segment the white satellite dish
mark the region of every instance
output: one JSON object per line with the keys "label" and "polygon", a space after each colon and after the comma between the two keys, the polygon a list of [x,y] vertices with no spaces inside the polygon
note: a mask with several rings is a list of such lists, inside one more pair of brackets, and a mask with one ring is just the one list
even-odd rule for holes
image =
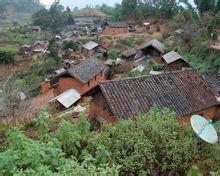
{"label": "white satellite dish", "polygon": [[217,133],[215,129],[211,123],[211,122],[207,120],[203,117],[199,115],[193,115],[191,118],[190,123],[191,121],[191,125],[196,134],[203,140],[209,143],[214,144],[218,142],[218,137]]}

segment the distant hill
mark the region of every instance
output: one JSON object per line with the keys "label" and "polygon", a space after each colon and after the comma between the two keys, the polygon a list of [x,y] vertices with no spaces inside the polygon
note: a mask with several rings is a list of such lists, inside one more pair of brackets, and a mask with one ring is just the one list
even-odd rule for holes
{"label": "distant hill", "polygon": [[92,8],[83,8],[85,9],[76,10],[72,12],[73,16],[76,17],[89,16],[100,17],[104,17],[107,15],[102,12],[96,9]]}
{"label": "distant hill", "polygon": [[39,0],[0,0],[0,13],[8,13],[6,14],[16,12],[28,13],[32,13],[32,12],[40,9],[44,7],[41,5]]}
{"label": "distant hill", "polygon": [[39,3],[41,2],[38,0],[0,0],[0,28],[3,27],[11,27],[15,22],[18,24],[25,24],[29,22],[30,22],[31,15],[36,11],[45,7]]}

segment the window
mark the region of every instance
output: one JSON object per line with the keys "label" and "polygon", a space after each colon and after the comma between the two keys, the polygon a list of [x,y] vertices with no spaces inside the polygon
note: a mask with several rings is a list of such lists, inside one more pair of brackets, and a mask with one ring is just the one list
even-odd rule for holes
{"label": "window", "polygon": [[97,80],[97,76],[95,76],[95,82]]}
{"label": "window", "polygon": [[90,86],[90,80],[88,83],[88,86]]}

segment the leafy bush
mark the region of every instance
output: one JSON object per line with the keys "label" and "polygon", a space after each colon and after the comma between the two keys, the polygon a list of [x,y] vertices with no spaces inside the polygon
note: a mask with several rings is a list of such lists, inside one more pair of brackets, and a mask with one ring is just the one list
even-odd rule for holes
{"label": "leafy bush", "polygon": [[72,49],[75,51],[77,50],[79,46],[77,42],[73,41],[64,41],[63,44],[63,50]]}
{"label": "leafy bush", "polygon": [[[112,164],[106,164],[106,156],[108,156],[108,152],[102,147],[98,147],[96,153],[94,157],[83,149],[87,145],[86,141],[89,137],[87,135],[92,133],[89,130],[90,127],[85,115],[83,116],[77,124],[72,125],[70,122],[64,121],[61,123],[59,129],[55,133],[55,135],[49,135],[48,130],[42,130],[46,134],[50,136],[50,141],[34,140],[27,137],[17,128],[10,129],[6,133],[7,141],[5,142],[3,150],[0,154],[0,175],[4,175],[9,176],[16,175],[20,176],[27,175],[31,175],[35,176],[42,175],[70,175],[74,173],[74,175],[95,175],[99,176],[105,175],[114,176],[118,176],[119,166]],[[43,124],[43,128],[45,129],[45,122],[42,110],[40,119],[44,120],[37,120],[38,122],[39,130],[42,129],[40,126]],[[72,155],[68,155],[64,152],[71,150],[74,151],[73,149],[77,150],[78,156],[74,157],[75,153]]]}
{"label": "leafy bush", "polygon": [[174,113],[167,109],[160,111],[154,107],[147,115],[139,115],[134,122],[133,120],[122,121],[114,125],[115,126],[109,125],[104,126],[100,134],[97,134],[96,138],[91,142],[96,146],[90,147],[93,148],[104,145],[109,150],[111,154],[109,158],[109,161],[122,166],[119,174],[124,175],[139,175],[137,174],[149,175],[153,174],[158,175],[170,174],[171,175],[186,173],[196,161],[199,157],[203,157],[198,155],[199,152],[194,134],[188,126],[181,124],[175,119],[176,117]]}
{"label": "leafy bush", "polygon": [[118,51],[115,49],[113,49],[108,52],[108,57],[109,59],[116,60],[118,56]]}
{"label": "leafy bush", "polygon": [[48,74],[53,72],[53,70],[51,70],[51,69],[56,67],[57,65],[56,61],[54,59],[50,58],[38,58],[34,60],[31,66],[32,73],[33,73],[38,76],[43,76],[48,75]]}
{"label": "leafy bush", "polygon": [[211,50],[208,43],[204,42],[202,43],[197,45],[192,49],[192,53],[199,57],[203,58],[204,59],[210,55],[211,51]]}
{"label": "leafy bush", "polygon": [[166,38],[170,37],[170,33],[168,32],[163,32],[162,36],[163,38],[164,39],[168,39]]}
{"label": "leafy bush", "polygon": [[137,45],[141,45],[144,41],[144,38],[139,38],[138,39],[137,38],[135,42]]}
{"label": "leafy bush", "polygon": [[14,64],[15,62],[15,50],[11,48],[6,48],[8,49],[0,49],[0,64]]}
{"label": "leafy bush", "polygon": [[117,39],[117,43],[124,44],[122,45],[129,46],[133,46],[135,42],[133,38],[128,37],[126,38],[122,38],[118,40]]}
{"label": "leafy bush", "polygon": [[156,71],[162,70],[164,67],[164,65],[160,64],[153,60],[150,60],[148,63],[148,68],[151,68]]}

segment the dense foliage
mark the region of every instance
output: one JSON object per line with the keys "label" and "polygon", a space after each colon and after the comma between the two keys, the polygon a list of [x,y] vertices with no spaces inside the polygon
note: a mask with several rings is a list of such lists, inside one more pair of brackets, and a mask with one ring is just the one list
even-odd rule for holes
{"label": "dense foliage", "polygon": [[58,2],[60,1],[55,1],[51,6],[49,10],[45,9],[40,10],[34,13],[32,17],[33,24],[38,25],[44,28],[49,28],[56,32],[62,27],[63,27],[66,25],[70,25],[74,23],[73,17],[72,17],[70,9],[68,7],[65,12],[64,9],[64,7]]}
{"label": "dense foliage", "polygon": [[15,50],[10,48],[5,48],[7,49],[0,49],[0,64],[14,64],[15,60],[14,56],[15,58]]}
{"label": "dense foliage", "polygon": [[[54,131],[54,126],[57,121],[51,120],[45,110],[41,111],[37,119],[27,125],[27,127],[32,128],[32,132],[37,134],[37,140],[28,137],[19,128],[14,128],[7,130],[6,135],[7,139],[1,148],[0,157],[0,175],[4,175],[9,176],[14,174],[19,175],[67,175],[71,174],[78,175],[106,175],[110,176],[125,175],[159,175],[168,174],[172,175],[185,174],[190,170],[190,174],[194,172],[194,166],[191,170],[192,165],[196,166],[195,168],[211,169],[217,173],[219,166],[219,157],[216,153],[220,149],[215,147],[211,149],[210,146],[203,143],[198,146],[196,137],[189,127],[176,121],[174,113],[167,109],[160,111],[154,107],[147,115],[139,115],[133,120],[122,121],[116,124],[110,124],[106,125],[98,132],[93,132],[85,114],[82,114],[80,119],[74,123],[70,122],[67,118],[59,123],[58,127]],[[212,165],[216,168],[208,167]],[[53,127],[52,133],[50,128]]]}

